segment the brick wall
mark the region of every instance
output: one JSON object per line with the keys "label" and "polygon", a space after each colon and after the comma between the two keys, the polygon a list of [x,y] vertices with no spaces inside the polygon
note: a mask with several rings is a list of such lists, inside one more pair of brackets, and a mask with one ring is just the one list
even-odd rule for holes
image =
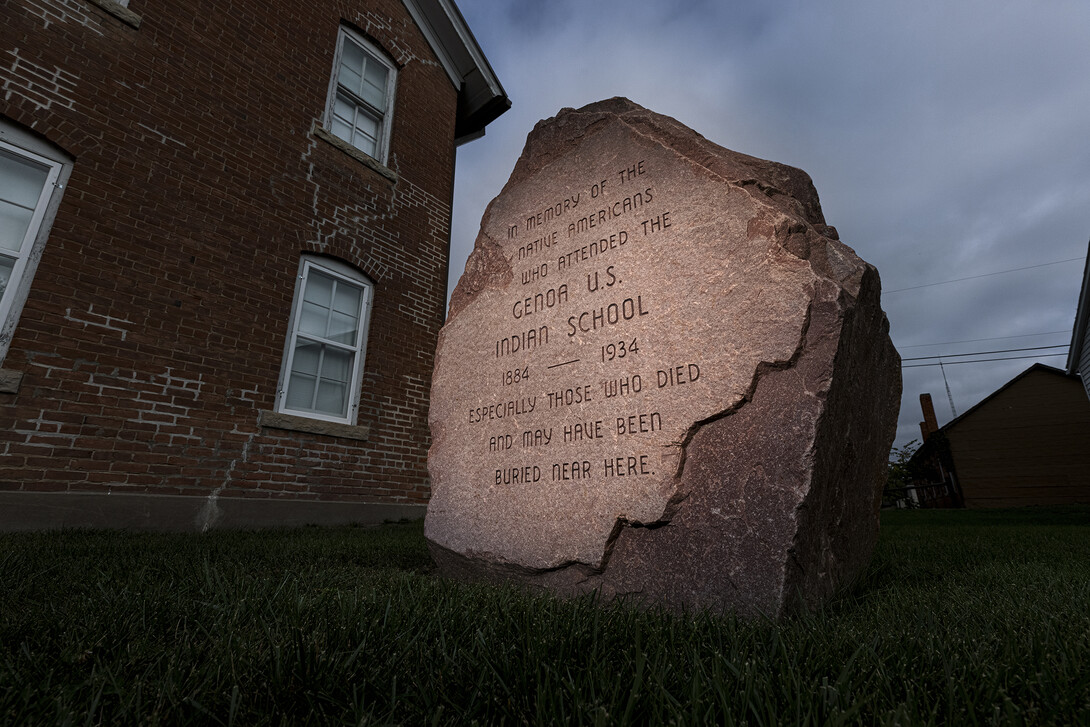
{"label": "brick wall", "polygon": [[[9,0],[0,39],[0,112],[74,156],[74,167],[3,369],[23,374],[17,394],[0,394],[0,491],[177,495],[336,501],[425,503],[429,493],[426,465],[428,395],[435,342],[444,315],[457,92],[399,0],[316,0],[306,3],[248,0],[171,3],[131,0],[128,8],[141,19],[136,29],[87,0]],[[359,417],[366,440],[260,426],[259,414],[273,408],[301,252],[329,254],[359,268],[375,283]],[[398,174],[396,184],[311,131],[323,116],[339,24],[348,21],[388,53],[399,67],[388,167]]]}

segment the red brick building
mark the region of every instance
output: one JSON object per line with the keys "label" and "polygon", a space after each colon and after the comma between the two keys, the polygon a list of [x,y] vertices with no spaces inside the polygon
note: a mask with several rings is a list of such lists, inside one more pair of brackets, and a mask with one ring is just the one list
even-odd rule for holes
{"label": "red brick building", "polygon": [[195,529],[249,525],[362,522],[421,515],[427,499],[428,398],[435,342],[445,311],[455,146],[472,139],[509,106],[506,95],[451,0],[315,0],[306,3],[116,0],[7,0],[0,40],[0,529],[95,526]]}

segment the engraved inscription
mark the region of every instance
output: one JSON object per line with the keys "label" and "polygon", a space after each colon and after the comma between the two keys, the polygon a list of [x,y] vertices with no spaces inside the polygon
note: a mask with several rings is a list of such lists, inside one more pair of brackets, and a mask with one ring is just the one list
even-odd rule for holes
{"label": "engraved inscription", "polygon": [[638,374],[632,374],[631,376],[627,376],[602,382],[603,390],[604,398],[625,397],[640,393],[643,389],[642,377]]}
{"label": "engraved inscription", "polygon": [[662,424],[661,415],[657,412],[632,414],[626,417],[617,417],[616,422],[616,430],[618,435],[630,435],[654,432],[662,429]]}
{"label": "engraved inscription", "polygon": [[582,232],[604,226],[606,222],[630,212],[637,210],[650,203],[654,198],[653,190],[648,186],[642,191],[629,195],[586,216],[579,218],[568,225],[567,234],[569,238]]}
{"label": "engraved inscription", "polygon": [[624,340],[620,340],[615,343],[610,343],[602,345],[600,349],[601,359],[604,362],[610,362],[616,359],[623,359],[632,354],[637,354],[639,351],[639,346],[636,338],[632,338],[627,342]]}
{"label": "engraved inscription", "polygon": [[603,459],[603,476],[608,478],[615,477],[647,475],[653,475],[654,471],[650,468],[649,457],[645,454],[634,455]]}
{"label": "engraved inscription", "polygon": [[645,306],[641,295],[637,295],[635,299],[629,298],[590,310],[584,311],[577,316],[572,316],[568,318],[569,337],[575,336],[578,332],[589,333],[608,326],[612,326],[642,316],[647,316],[650,312]]}
{"label": "engraved inscription", "polygon": [[501,385],[508,386],[518,384],[529,378],[529,366],[512,369],[504,371],[501,376]]}
{"label": "engraved inscription", "polygon": [[672,225],[669,211],[640,222],[645,236],[670,228]]}
{"label": "engraved inscription", "polygon": [[[670,467],[656,466],[665,457],[664,398],[703,380],[700,361],[664,361],[656,351],[657,333],[647,326],[660,314],[648,281],[647,260],[656,258],[679,222],[668,198],[656,189],[652,164],[643,158],[592,172],[562,200],[505,221],[506,252],[515,272],[513,295],[504,299],[504,321],[524,326],[495,339],[487,360],[478,362],[497,391],[508,393],[492,402],[471,401],[466,408],[470,424],[488,424],[479,428],[481,451],[487,450],[489,461],[481,463],[490,485],[512,487],[579,487],[581,491],[611,482],[622,488]],[[549,460],[533,459],[549,451]]]}
{"label": "engraved inscription", "polygon": [[580,192],[576,194],[560,201],[527,217],[525,221],[525,229],[530,230],[548,223],[554,219],[560,217],[570,210],[574,210],[578,206],[581,196]]}
{"label": "engraved inscription", "polygon": [[558,233],[554,231],[541,237],[536,238],[530,242],[520,246],[518,252],[518,259],[521,260],[531,257],[537,253],[549,248],[557,243]]}
{"label": "engraved inscription", "polygon": [[500,358],[520,352],[530,351],[547,344],[549,330],[547,324],[536,328],[532,328],[525,332],[516,333],[495,342],[495,357]]}
{"label": "engraved inscription", "polygon": [[521,276],[523,286],[548,276],[548,263],[547,262],[534,266],[527,270],[522,271]]}
{"label": "engraved inscription", "polygon": [[634,179],[635,177],[644,175],[646,171],[644,164],[644,160],[640,160],[628,168],[616,172],[621,184]]}
{"label": "engraved inscription", "polygon": [[552,288],[515,301],[512,307],[513,318],[518,319],[553,308],[568,301],[568,289],[566,284],[562,284],[557,288]]}
{"label": "engraved inscription", "polygon": [[599,271],[587,274],[586,278],[588,292],[595,292],[602,288],[607,288],[615,286],[619,281],[614,271],[615,267],[610,264],[605,270],[603,275],[600,280]]}
{"label": "engraved inscription", "polygon": [[566,424],[563,428],[563,442],[573,442],[585,440],[600,439],[604,436],[602,419],[592,421],[578,421],[573,424]]}
{"label": "engraved inscription", "polygon": [[566,254],[558,257],[557,264],[558,271],[570,268],[573,264],[590,260],[600,255],[619,249],[628,242],[629,236],[627,231],[621,230],[615,233],[572,250]]}
{"label": "engraved inscription", "polygon": [[553,427],[528,430],[522,432],[522,444],[523,448],[544,446],[548,446],[552,438]]}
{"label": "engraved inscription", "polygon": [[534,412],[537,400],[537,396],[532,396],[500,402],[486,406],[474,407],[469,410],[469,423],[477,423],[495,420]]}
{"label": "engraved inscription", "polygon": [[690,363],[686,365],[673,366],[663,370],[659,370],[656,372],[658,388],[668,387],[691,383],[697,381],[700,377],[700,369],[698,364],[694,363]]}
{"label": "engraved inscription", "polygon": [[499,469],[495,470],[495,485],[501,485],[523,484],[536,483],[541,480],[541,471],[538,465],[524,465],[524,466]]}
{"label": "engraved inscription", "polygon": [[550,409],[580,404],[592,401],[590,385],[585,385],[580,387],[568,388],[561,390],[548,392],[547,395]]}
{"label": "engraved inscription", "polygon": [[580,461],[556,463],[552,464],[552,477],[553,481],[580,480],[590,478],[591,463],[585,459]]}

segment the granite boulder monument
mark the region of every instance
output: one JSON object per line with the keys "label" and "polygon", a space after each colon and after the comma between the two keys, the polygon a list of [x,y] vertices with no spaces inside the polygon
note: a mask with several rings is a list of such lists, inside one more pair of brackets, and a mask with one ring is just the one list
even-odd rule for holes
{"label": "granite boulder monument", "polygon": [[881,489],[900,399],[900,367],[880,304],[880,276],[826,225],[813,183],[801,170],[723,149],[676,121],[617,97],[559,114],[536,125],[506,186],[488,207],[440,337],[432,386],[429,466],[433,490],[424,527],[429,547],[442,572],[460,577],[514,580],[569,595],[590,591],[680,609],[707,609],[773,616],[820,602],[865,567],[876,543]]}

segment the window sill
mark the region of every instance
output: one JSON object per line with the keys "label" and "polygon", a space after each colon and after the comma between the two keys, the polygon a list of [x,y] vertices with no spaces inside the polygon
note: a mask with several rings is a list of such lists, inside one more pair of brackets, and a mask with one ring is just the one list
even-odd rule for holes
{"label": "window sill", "polygon": [[23,373],[15,370],[0,368],[0,393],[13,394],[17,394],[19,390]]}
{"label": "window sill", "polygon": [[369,434],[369,425],[351,425],[325,421],[301,416],[263,410],[258,414],[258,425],[264,428],[279,429],[291,431],[297,431],[360,441],[366,441]]}
{"label": "window sill", "polygon": [[142,19],[140,15],[138,15],[119,3],[112,0],[89,0],[87,1],[96,6],[135,29],[139,29]]}
{"label": "window sill", "polygon": [[314,136],[323,140],[342,151],[395,184],[399,181],[397,173],[382,164],[370,156],[329,132],[315,122],[312,127],[311,131]]}

